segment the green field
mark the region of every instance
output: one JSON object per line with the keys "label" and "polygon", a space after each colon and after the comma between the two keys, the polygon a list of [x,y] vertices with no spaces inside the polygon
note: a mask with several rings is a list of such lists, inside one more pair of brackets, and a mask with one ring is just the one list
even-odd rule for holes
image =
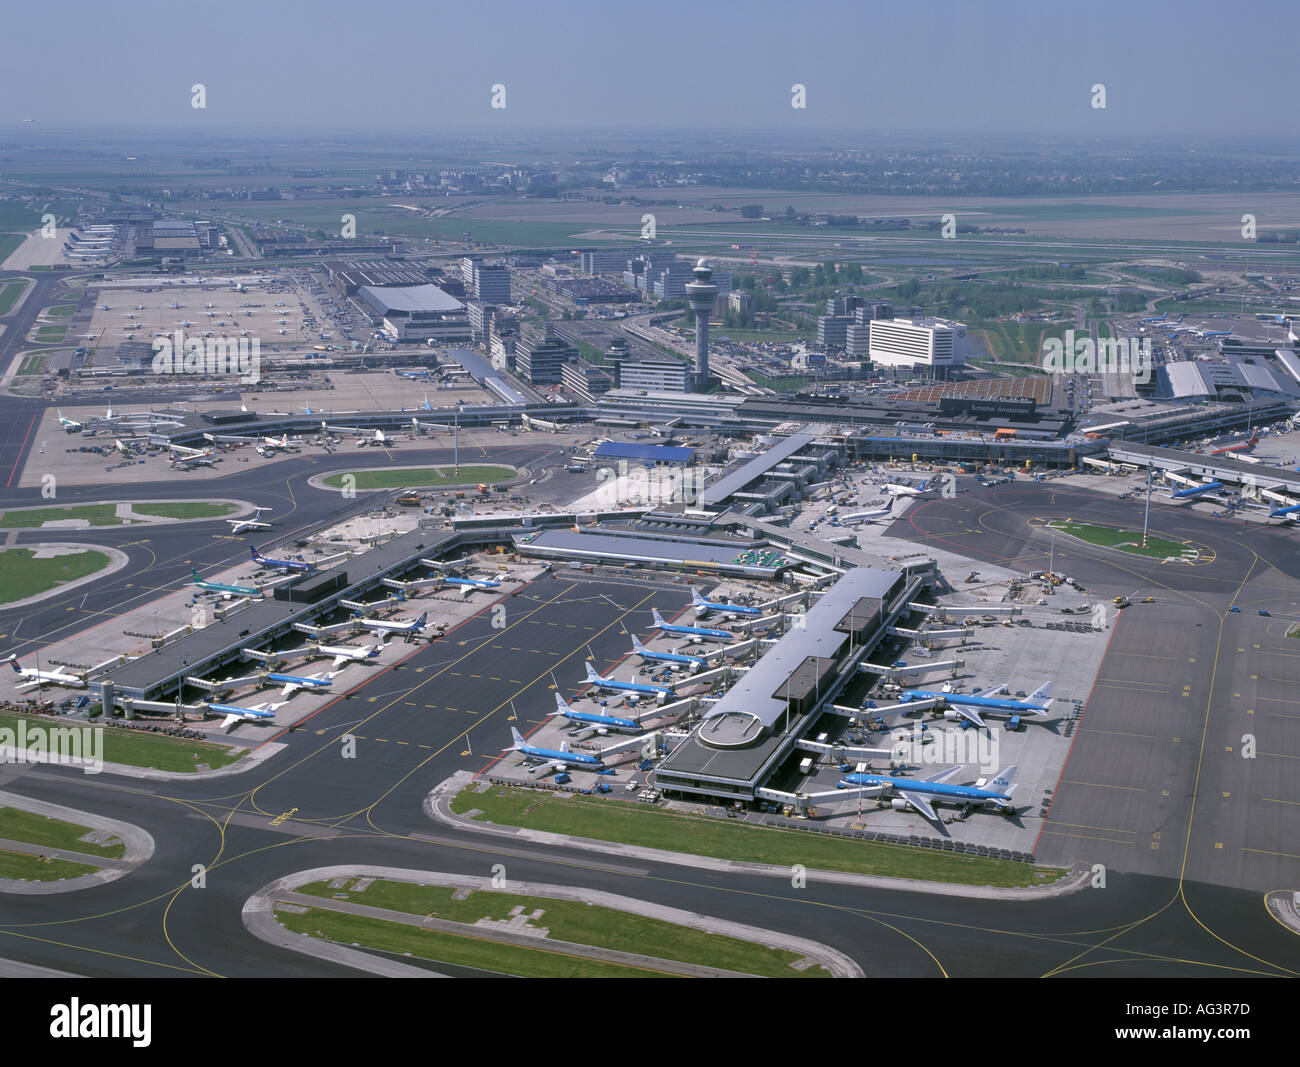
{"label": "green field", "polygon": [[101,845],[79,840],[82,836],[90,832],[90,828],[15,808],[2,807],[0,811],[0,838],[112,858],[121,858],[125,850],[125,844]]}
{"label": "green field", "polygon": [[743,373],[758,385],[785,393],[793,393],[801,391],[807,388],[812,379],[802,375],[792,375],[773,377],[751,369],[746,369]]}
{"label": "green field", "polygon": [[200,502],[145,502],[133,505],[134,523],[117,517],[115,504],[94,504],[14,510],[0,514],[0,529],[33,529],[51,521],[86,520],[92,527],[101,526],[131,525],[151,518],[198,519],[215,518],[233,514],[238,506],[230,503]]}
{"label": "green field", "polygon": [[311,908],[305,914],[276,911],[276,919],[288,930],[337,942],[347,946],[367,947],[398,954],[408,953],[419,958],[523,977],[588,978],[635,978],[664,977],[662,973],[568,955],[557,951],[523,948],[470,936],[461,936],[370,918]]}
{"label": "green field", "polygon": [[471,924],[480,919],[502,920],[509,918],[511,909],[521,904],[527,913],[540,908],[544,913],[536,924],[547,928],[551,939],[580,944],[771,977],[830,977],[821,966],[797,972],[790,967],[803,955],[619,910],[575,901],[507,893],[475,891],[463,900],[452,899],[456,891],[446,886],[421,886],[412,883],[378,880],[362,891],[332,890],[325,881],[297,887],[296,892],[418,915],[431,915],[446,921]]}
{"label": "green field", "polygon": [[35,854],[22,853],[0,850],[0,878],[19,879],[31,881],[53,881],[73,878],[92,873],[100,869],[93,866],[70,861],[53,859],[44,860]]}
{"label": "green field", "polygon": [[461,466],[458,474],[452,474],[452,465],[442,467],[360,470],[326,476],[323,483],[331,488],[342,489],[344,477],[355,476],[357,490],[440,487],[497,483],[513,478],[517,474],[512,468],[497,466]]}
{"label": "green field", "polygon": [[[160,770],[193,773],[206,765],[208,769],[216,769],[234,762],[241,756],[224,745],[126,729],[104,727],[102,757],[104,761]],[[28,724],[45,728],[71,725],[57,718],[38,716],[21,716],[0,712],[0,726],[16,729],[19,719],[24,719]]]}
{"label": "green field", "polygon": [[1188,543],[1175,541],[1148,534],[1146,548],[1142,547],[1142,532],[1090,524],[1077,523],[1067,520],[1048,522],[1047,528],[1068,534],[1091,544],[1158,559],[1181,556],[1185,552],[1194,551]]}
{"label": "green field", "polygon": [[96,573],[109,565],[110,559],[105,553],[89,550],[73,554],[67,554],[41,559],[34,559],[34,549],[14,549],[0,551],[0,604],[9,603],[45,592],[62,583],[72,581]]}
{"label": "green field", "polygon": [[[26,280],[17,280],[0,285],[0,315],[8,314],[29,284]],[[0,263],[10,254],[4,249],[3,240],[7,235],[0,234]]]}
{"label": "green field", "polygon": [[208,518],[221,517],[232,514],[237,510],[237,505],[228,503],[188,502],[150,502],[146,501],[133,505],[133,515],[179,519]]}
{"label": "green field", "polygon": [[69,304],[67,305],[59,305],[45,309],[47,314],[56,317],[71,317],[76,311],[76,304]]}
{"label": "green field", "polygon": [[998,363],[1041,364],[1044,341],[1050,337],[1061,338],[1070,324],[1066,323],[996,321],[971,323],[969,331],[982,333],[990,353]]}
{"label": "green field", "polygon": [[0,529],[18,529],[39,528],[44,522],[78,519],[88,520],[91,526],[106,526],[119,525],[123,523],[116,515],[116,504],[79,505],[66,507],[51,507],[6,511],[0,515]]}
{"label": "green field", "polygon": [[31,355],[24,358],[17,372],[19,376],[38,374],[43,372],[48,362],[48,357],[41,355]]}
{"label": "green field", "polygon": [[746,862],[784,866],[794,865],[887,877],[933,880],[962,884],[1019,887],[1049,883],[1060,877],[1064,871],[993,858],[945,853],[883,843],[831,838],[802,831],[740,825],[712,817],[677,814],[642,805],[500,787],[478,794],[471,785],[452,801],[452,810],[461,814],[476,808],[481,810],[480,821]]}
{"label": "green field", "polygon": [[39,340],[46,341],[63,341],[67,328],[66,324],[59,325],[51,325],[39,327],[36,332],[36,336]]}

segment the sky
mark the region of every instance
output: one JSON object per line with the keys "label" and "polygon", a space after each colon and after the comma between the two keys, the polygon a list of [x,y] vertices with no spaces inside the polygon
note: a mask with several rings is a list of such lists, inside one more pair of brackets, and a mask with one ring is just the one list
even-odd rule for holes
{"label": "sky", "polygon": [[[1067,138],[1223,135],[1295,137],[1298,113],[1295,55],[1300,6],[1295,0],[1078,2],[1001,0],[685,2],[681,0],[438,3],[246,0],[191,4],[167,0],[46,0],[11,7],[5,15],[5,61],[0,67],[0,127],[8,129],[31,117],[41,130],[171,129],[255,135],[377,132],[484,134],[589,128],[621,130],[859,131],[1040,134]],[[793,86],[805,86],[806,108],[792,108]],[[206,108],[191,106],[195,84],[204,85]],[[504,86],[504,108],[491,107],[495,85]],[[1094,107],[1097,84],[1105,87],[1105,108]]]}

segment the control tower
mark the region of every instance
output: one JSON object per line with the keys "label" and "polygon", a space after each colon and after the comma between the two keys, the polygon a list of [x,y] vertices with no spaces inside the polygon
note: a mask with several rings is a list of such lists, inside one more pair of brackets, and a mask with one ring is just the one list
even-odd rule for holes
{"label": "control tower", "polygon": [[695,346],[694,387],[697,391],[705,388],[709,378],[708,345],[708,325],[718,294],[718,287],[711,282],[712,269],[705,258],[700,258],[693,270],[695,280],[684,287],[689,304],[695,316]]}

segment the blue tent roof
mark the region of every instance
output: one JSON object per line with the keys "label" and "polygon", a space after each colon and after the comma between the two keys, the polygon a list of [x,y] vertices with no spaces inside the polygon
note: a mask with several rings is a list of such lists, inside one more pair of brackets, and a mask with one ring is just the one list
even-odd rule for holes
{"label": "blue tent roof", "polygon": [[687,464],[693,461],[695,452],[694,448],[679,446],[666,446],[608,441],[601,444],[594,454],[597,459],[607,458],[678,464]]}

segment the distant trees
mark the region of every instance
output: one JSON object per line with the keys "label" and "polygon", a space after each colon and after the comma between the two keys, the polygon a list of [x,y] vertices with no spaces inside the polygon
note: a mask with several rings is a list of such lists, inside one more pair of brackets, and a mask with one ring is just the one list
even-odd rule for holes
{"label": "distant trees", "polygon": [[749,204],[747,205],[742,205],[740,209],[740,214],[742,218],[751,219],[757,219],[763,217],[764,214],[762,205],[758,204]]}

